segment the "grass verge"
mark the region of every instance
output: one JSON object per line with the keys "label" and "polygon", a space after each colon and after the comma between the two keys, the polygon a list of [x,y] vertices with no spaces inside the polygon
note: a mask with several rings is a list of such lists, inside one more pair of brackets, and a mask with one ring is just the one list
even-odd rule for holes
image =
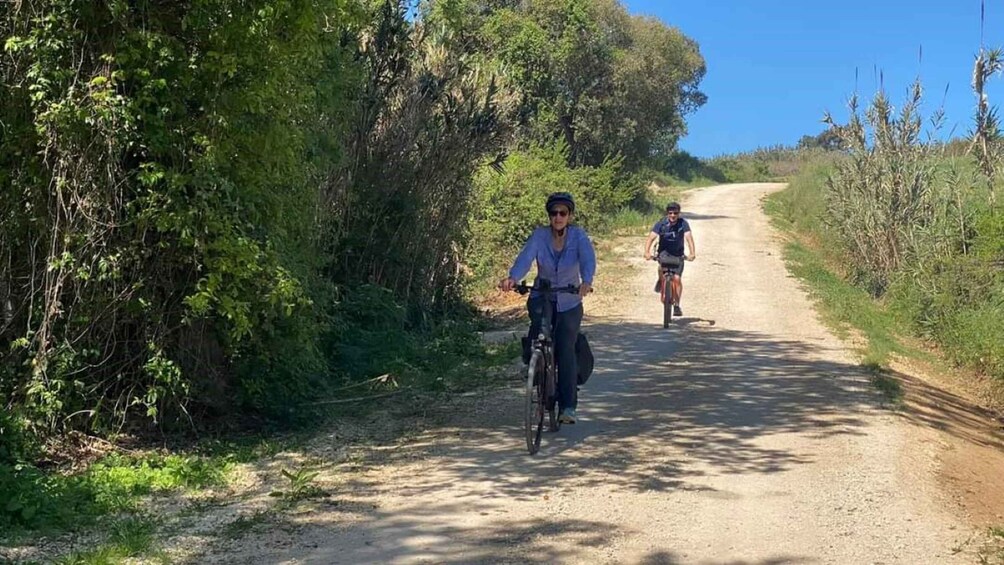
{"label": "grass verge", "polygon": [[[149,451],[118,450],[72,470],[24,462],[0,464],[0,547],[16,551],[43,551],[49,560],[61,553],[60,563],[110,563],[133,557],[156,558],[156,540],[165,536],[172,518],[157,501],[170,494],[183,494],[185,499],[193,502],[220,488],[229,487],[236,467],[286,451],[299,451],[329,419],[362,418],[386,405],[385,400],[367,400],[375,391],[360,387],[346,392],[362,398],[342,398],[347,402],[317,408],[328,415],[296,432],[267,432],[267,437],[202,441],[197,444]],[[394,406],[417,409],[443,394],[474,389],[502,382],[489,372],[494,368],[504,366],[519,356],[519,342],[484,344],[468,325],[431,334],[436,343],[427,343],[425,352],[401,370],[409,377]],[[315,495],[311,473],[294,471],[284,475],[289,483],[282,491],[282,500],[295,501]],[[235,524],[232,536],[264,519],[259,517],[246,523]],[[94,538],[102,541],[93,548],[81,551],[81,541]],[[67,554],[59,546],[74,545],[75,552]],[[177,508],[181,512],[193,510],[196,504]],[[144,536],[153,540],[143,545]]]}
{"label": "grass verge", "polygon": [[28,464],[5,465],[0,470],[0,499],[6,500],[0,507],[0,543],[10,543],[35,535],[57,535],[96,525],[104,525],[102,518],[140,511],[143,497],[181,490],[199,489],[224,485],[233,461],[231,457],[182,454],[160,455],[130,455],[112,454],[98,460],[79,473],[65,474],[43,470]]}
{"label": "grass verge", "polygon": [[895,356],[919,359],[930,359],[928,354],[908,344],[901,336],[909,335],[907,322],[894,311],[875,299],[866,291],[852,284],[843,273],[849,271],[850,259],[837,250],[822,244],[821,227],[807,224],[805,216],[792,214],[793,210],[806,208],[804,202],[793,208],[792,201],[803,197],[799,186],[794,185],[783,191],[775,193],[766,199],[764,207],[776,227],[789,236],[783,250],[784,258],[790,272],[801,280],[817,305],[822,321],[840,337],[854,343],[862,358],[861,363],[870,372],[872,384],[883,394],[888,402],[897,406],[902,403],[903,391],[898,381],[888,373],[887,367]]}
{"label": "grass verge", "polygon": [[978,553],[978,558],[981,565],[1004,565],[1004,527],[990,527],[987,532],[986,541],[980,549]]}
{"label": "grass verge", "polygon": [[127,557],[151,554],[140,541],[154,538],[160,523],[156,503],[159,498],[172,493],[192,493],[228,486],[233,469],[238,465],[273,455],[286,448],[291,440],[257,439],[203,441],[194,447],[172,452],[116,452],[105,455],[74,472],[43,468],[25,463],[0,465],[0,547],[30,546],[66,535],[90,532],[109,536],[97,549],[76,552],[62,557],[64,563],[95,563],[118,562]]}
{"label": "grass verge", "polygon": [[99,548],[71,553],[54,561],[58,565],[109,565],[118,564],[128,559],[143,558],[144,562],[157,563],[169,563],[168,558],[156,550],[156,536],[157,524],[154,519],[144,516],[136,516],[118,520],[110,525],[108,539]]}

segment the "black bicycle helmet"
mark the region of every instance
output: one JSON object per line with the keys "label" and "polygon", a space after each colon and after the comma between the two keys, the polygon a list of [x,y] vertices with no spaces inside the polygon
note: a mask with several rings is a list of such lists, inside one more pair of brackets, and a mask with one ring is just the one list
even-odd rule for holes
{"label": "black bicycle helmet", "polygon": [[563,204],[567,205],[570,212],[575,212],[575,205],[574,198],[569,192],[556,192],[549,195],[546,204],[546,209],[549,213],[553,207],[558,204]]}

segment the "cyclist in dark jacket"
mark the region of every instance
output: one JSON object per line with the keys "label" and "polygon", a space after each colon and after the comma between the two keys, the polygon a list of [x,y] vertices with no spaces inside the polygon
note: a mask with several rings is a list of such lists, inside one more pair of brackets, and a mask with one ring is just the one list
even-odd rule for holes
{"label": "cyclist in dark jacket", "polygon": [[[695,246],[691,230],[688,221],[681,217],[681,206],[675,202],[671,202],[666,209],[666,216],[658,221],[653,227],[645,243],[644,253],[645,261],[652,258],[651,252],[653,244],[657,239],[659,243],[658,250],[659,256],[664,254],[692,261],[696,258]],[[684,262],[679,260],[678,265],[669,268],[672,278],[672,296],[676,296],[676,302],[673,306],[675,316],[682,316],[682,310],[679,303],[683,291],[682,276],[684,268]],[[685,244],[690,253],[685,255]],[[656,292],[660,291],[657,281]]]}

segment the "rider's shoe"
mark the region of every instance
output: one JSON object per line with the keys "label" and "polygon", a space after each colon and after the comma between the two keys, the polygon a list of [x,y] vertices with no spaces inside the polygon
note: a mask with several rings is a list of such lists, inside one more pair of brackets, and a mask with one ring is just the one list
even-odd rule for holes
{"label": "rider's shoe", "polygon": [[654,292],[659,293],[661,292],[661,280],[657,279],[654,288]]}
{"label": "rider's shoe", "polygon": [[673,310],[673,315],[679,317],[683,315],[682,310],[679,305],[674,305]]}
{"label": "rider's shoe", "polygon": [[559,415],[559,421],[563,424],[576,424],[576,415],[574,409],[562,409]]}

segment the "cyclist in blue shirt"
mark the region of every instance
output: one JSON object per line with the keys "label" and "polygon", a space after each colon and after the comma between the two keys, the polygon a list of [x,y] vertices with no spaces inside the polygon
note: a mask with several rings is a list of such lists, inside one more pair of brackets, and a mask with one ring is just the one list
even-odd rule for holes
{"label": "cyclist in blue shirt", "polygon": [[582,298],[591,291],[596,267],[595,251],[585,230],[573,224],[575,205],[573,196],[565,191],[549,195],[545,207],[549,216],[549,226],[536,228],[526,242],[500,286],[505,291],[512,290],[536,261],[537,267],[537,279],[546,279],[554,286],[579,285],[579,294],[559,294],[551,305],[545,304],[546,298],[532,292],[526,305],[531,319],[529,334],[531,340],[539,331],[544,307],[552,307],[552,313],[555,356],[558,368],[559,418],[562,423],[575,423],[577,400],[577,367],[575,347],[583,315]]}
{"label": "cyclist in blue shirt", "polygon": [[[695,246],[691,230],[688,221],[681,217],[681,205],[672,201],[666,208],[666,216],[658,221],[653,227],[645,243],[644,254],[645,260],[650,260],[653,243],[658,239],[658,252],[660,256],[664,254],[692,261],[696,258]],[[682,316],[682,312],[679,302],[683,292],[682,276],[684,268],[684,262],[679,260],[677,265],[668,268],[672,277],[672,296],[676,296],[676,301],[673,306],[675,316]],[[657,281],[655,292],[661,292]],[[685,255],[685,244],[690,253]]]}

